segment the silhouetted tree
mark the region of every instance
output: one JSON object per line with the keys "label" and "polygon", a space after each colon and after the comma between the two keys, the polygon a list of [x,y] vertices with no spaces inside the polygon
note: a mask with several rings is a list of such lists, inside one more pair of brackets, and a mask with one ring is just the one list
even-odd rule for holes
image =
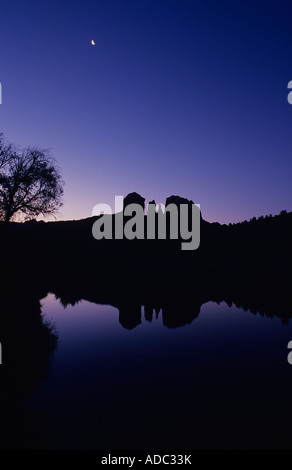
{"label": "silhouetted tree", "polygon": [[4,144],[4,138],[2,133],[0,133],[0,175],[2,171],[2,170],[12,157],[13,151],[12,146],[11,144],[7,145]]}
{"label": "silhouetted tree", "polygon": [[0,219],[7,222],[19,216],[25,219],[29,219],[41,215],[53,215],[62,204],[61,201],[63,193],[63,182],[54,161],[49,155],[47,151],[34,148],[27,148],[18,152],[13,145],[4,145],[3,140],[3,136],[0,136]]}

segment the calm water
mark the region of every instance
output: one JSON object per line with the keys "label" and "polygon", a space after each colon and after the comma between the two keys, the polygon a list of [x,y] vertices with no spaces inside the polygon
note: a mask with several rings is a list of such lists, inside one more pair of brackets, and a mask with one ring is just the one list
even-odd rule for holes
{"label": "calm water", "polygon": [[64,308],[52,293],[41,302],[43,318],[53,324],[58,337],[57,346],[51,358],[47,377],[30,400],[30,411],[39,422],[37,439],[26,437],[28,447],[71,449],[150,449],[281,448],[292,448],[291,414],[292,366],[287,363],[287,344],[292,338],[292,326],[283,324],[279,318],[267,318],[224,303],[218,304],[209,302],[202,305],[199,316],[187,325],[171,329],[163,325],[162,311],[154,313],[151,321],[147,321],[142,307],[141,324],[130,330],[119,324],[119,312],[115,307],[82,301],[75,305]]}

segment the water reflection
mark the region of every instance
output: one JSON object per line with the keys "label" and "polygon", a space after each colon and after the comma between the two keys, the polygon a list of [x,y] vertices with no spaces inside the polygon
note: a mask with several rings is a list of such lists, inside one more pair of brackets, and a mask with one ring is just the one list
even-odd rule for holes
{"label": "water reflection", "polygon": [[38,288],[6,288],[2,290],[1,341],[3,348],[3,364],[1,368],[1,390],[2,448],[61,449],[155,449],[269,448],[290,448],[289,428],[290,418],[290,398],[292,390],[291,367],[287,362],[287,345],[292,336],[290,300],[284,290],[264,291],[245,290],[245,285],[232,289],[196,283],[190,278],[168,275],[161,283],[161,277],[125,276],[122,283],[118,278],[76,279],[41,282]]}
{"label": "water reflection", "polygon": [[41,304],[37,296],[18,287],[17,291],[6,285],[1,295],[1,307],[0,326],[1,342],[3,353],[2,358],[3,362],[0,368],[0,402],[1,424],[0,447],[6,449],[25,446],[26,442],[37,437],[38,430],[41,424],[38,417],[30,412],[29,405],[31,395],[47,377],[50,358],[57,344],[57,334],[52,325],[41,317]]}
{"label": "water reflection", "polygon": [[155,289],[143,289],[147,282],[142,278],[131,278],[122,282],[117,282],[113,279],[100,279],[97,283],[87,280],[86,286],[81,283],[74,285],[61,284],[53,285],[49,291],[54,293],[64,307],[69,305],[74,306],[83,299],[93,303],[111,305],[117,308],[119,312],[119,322],[125,328],[131,330],[141,324],[141,309],[144,308],[146,320],[151,323],[154,314],[156,318],[161,311],[164,326],[168,328],[177,328],[191,323],[199,316],[202,305],[210,301],[218,303],[226,302],[229,306],[233,305],[244,310],[269,318],[280,317],[283,324],[288,324],[292,314],[291,303],[287,286],[267,286],[255,289],[247,289],[243,284],[235,289],[229,286],[221,287],[213,284],[208,286],[182,277],[178,279],[169,277],[162,282],[157,280]]}
{"label": "water reflection", "polygon": [[[202,305],[199,316],[187,326],[174,329],[164,328],[161,308],[157,319],[153,316],[151,324],[146,320],[146,308],[141,308],[141,323],[133,330],[122,328],[118,321],[119,313],[117,308],[83,301],[65,308],[51,295],[44,300],[44,313],[48,318],[52,315],[59,333],[59,344],[50,376],[50,381],[37,397],[38,411],[47,410],[50,417],[48,428],[55,431],[50,436],[50,446],[60,448],[64,447],[88,449],[93,448],[155,448],[190,449],[211,448],[275,448],[290,446],[289,427],[289,404],[292,387],[290,367],[287,362],[287,340],[292,334],[292,327],[284,325],[279,318],[266,319],[225,303],[208,302]],[[277,428],[277,435],[272,431]]]}

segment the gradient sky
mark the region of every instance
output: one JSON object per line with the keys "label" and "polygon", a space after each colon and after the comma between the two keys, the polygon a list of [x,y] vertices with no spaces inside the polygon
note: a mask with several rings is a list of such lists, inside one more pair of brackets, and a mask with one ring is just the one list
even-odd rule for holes
{"label": "gradient sky", "polygon": [[152,0],[46,0],[0,0],[0,81],[2,85],[2,103],[0,107],[0,129],[7,140],[21,147],[36,146],[49,149],[57,161],[65,181],[64,206],[60,209],[59,219],[75,219],[91,216],[92,207],[98,203],[114,204],[114,196],[136,191],[148,200],[164,203],[167,196],[177,194],[201,204],[202,215],[207,221],[235,222],[253,217],[292,209],[292,107],[287,100],[287,84],[292,78],[292,6],[288,1]]}

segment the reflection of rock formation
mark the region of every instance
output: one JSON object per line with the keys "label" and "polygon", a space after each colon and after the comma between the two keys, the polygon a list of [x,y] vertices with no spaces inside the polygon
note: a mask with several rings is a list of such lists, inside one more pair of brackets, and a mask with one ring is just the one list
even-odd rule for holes
{"label": "reflection of rock formation", "polygon": [[130,303],[126,304],[125,304],[119,308],[119,321],[122,326],[127,329],[132,329],[136,327],[137,325],[141,324],[141,306],[136,304]]}
{"label": "reflection of rock formation", "polygon": [[209,301],[226,301],[230,306],[234,303],[238,306],[269,317],[279,316],[286,324],[291,317],[290,296],[287,284],[277,285],[274,290],[268,286],[245,282],[240,283],[230,275],[226,283],[224,276],[222,279],[211,271],[202,269],[198,272],[191,273],[187,265],[185,270],[175,271],[171,265],[169,269],[143,270],[138,265],[136,269],[130,269],[122,274],[114,271],[108,274],[101,272],[97,279],[87,276],[75,279],[68,277],[67,282],[65,276],[60,280],[52,282],[49,290],[57,295],[65,306],[69,301],[73,306],[76,301],[83,299],[98,304],[105,304],[112,305],[120,311],[120,324],[127,329],[133,328],[141,323],[141,310],[144,305],[144,317],[147,322],[153,321],[154,309],[156,318],[161,309],[164,326],[171,328],[179,327],[191,323],[199,314],[201,305]]}
{"label": "reflection of rock formation", "polygon": [[[194,319],[198,317],[201,308],[201,304],[199,303],[195,305],[193,304],[187,305],[182,302],[178,303],[174,302],[175,303],[168,303],[162,307],[162,313],[163,325],[169,328],[176,328],[191,323]],[[145,321],[152,322],[154,310],[153,306],[145,305]],[[159,314],[160,308],[155,309],[157,319]]]}
{"label": "reflection of rock formation", "polygon": [[175,328],[189,324],[196,318],[199,316],[201,305],[199,302],[197,305],[192,304],[176,303],[170,303],[165,306],[162,310],[163,325],[169,328]]}
{"label": "reflection of rock formation", "polygon": [[145,305],[145,310],[144,308],[145,314],[145,320],[151,323],[153,318],[153,305],[152,307],[148,305]]}
{"label": "reflection of rock formation", "polygon": [[[162,307],[162,313],[163,325],[169,328],[177,328],[191,323],[196,318],[197,318],[200,312],[201,304],[193,305],[186,305],[183,303],[169,303]],[[132,329],[141,324],[141,305],[134,304],[130,302],[130,304],[124,303],[122,307],[119,307],[119,321],[122,326],[127,329]],[[151,323],[152,322],[154,309],[153,306],[145,305],[144,309],[145,315],[145,320]],[[156,309],[156,318],[158,318],[159,310],[161,309]]]}

